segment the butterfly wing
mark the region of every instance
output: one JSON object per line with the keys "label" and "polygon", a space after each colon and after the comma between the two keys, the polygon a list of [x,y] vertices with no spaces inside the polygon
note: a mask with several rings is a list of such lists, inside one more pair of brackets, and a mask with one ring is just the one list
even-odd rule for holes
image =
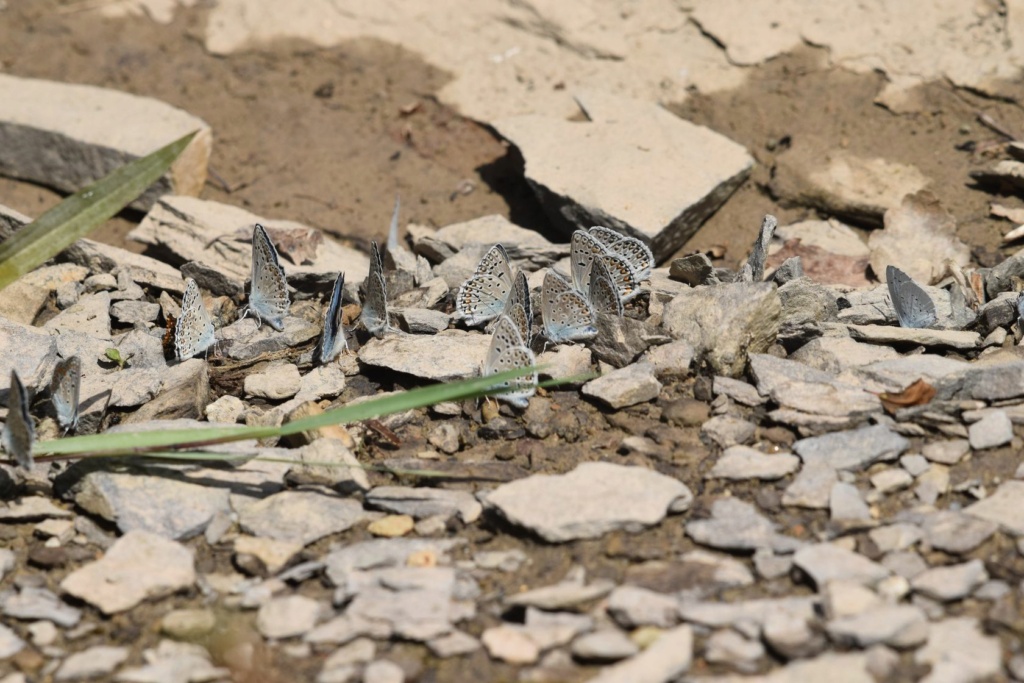
{"label": "butterfly wing", "polygon": [[622,301],[611,272],[608,267],[605,258],[594,259],[589,274],[589,301],[594,312],[602,312],[622,316],[624,311]]}
{"label": "butterfly wing", "polygon": [[51,399],[59,425],[67,432],[77,429],[79,418],[80,384],[81,364],[78,355],[59,361],[55,369],[50,388]]}
{"label": "butterfly wing", "polygon": [[360,316],[364,326],[374,336],[380,337],[390,329],[387,305],[387,290],[383,272],[383,262],[376,242],[372,242],[370,269],[365,285],[365,299]]}
{"label": "butterfly wing", "polygon": [[563,279],[551,270],[547,270],[543,281],[541,297],[542,319],[545,338],[554,343],[591,339],[597,335],[594,312],[582,294],[576,291]]}
{"label": "butterfly wing", "polygon": [[464,282],[456,296],[456,313],[470,326],[479,325],[495,318],[503,311],[513,286],[513,279],[506,251],[501,244],[496,244],[487,251],[479,263],[473,275]]}
{"label": "butterfly wing", "polygon": [[527,347],[532,337],[532,322],[533,314],[529,286],[526,276],[521,270],[517,270],[513,282],[513,286],[502,312],[512,318],[520,328],[520,333]]}
{"label": "butterfly wing", "polygon": [[570,247],[571,274],[573,288],[585,294],[589,286],[588,271],[593,260],[606,252],[604,246],[594,237],[584,230],[576,230],[572,235]]}
{"label": "butterfly wing", "polygon": [[596,226],[588,229],[588,234],[596,239],[604,248],[606,252],[619,256],[625,260],[633,272],[633,276],[636,281],[642,281],[650,277],[654,264],[653,254],[647,244],[636,238],[624,235],[604,227]]}
{"label": "butterfly wing", "polygon": [[212,346],[215,341],[215,332],[212,319],[207,311],[200,291],[194,279],[188,278],[186,282],[186,287],[181,306],[181,314],[175,323],[174,345],[177,358],[181,361],[191,358]]}
{"label": "butterfly wing", "polygon": [[342,321],[343,291],[345,275],[342,271],[336,279],[329,304],[325,312],[319,355],[321,364],[325,364],[336,358],[341,351],[348,348]]}
{"label": "butterfly wing", "polygon": [[249,301],[247,310],[255,313],[259,319],[266,322],[277,331],[283,330],[283,321],[289,310],[290,303],[284,269],[280,264],[278,253],[263,225],[255,224],[252,241],[252,268]]}
{"label": "butterfly wing", "polygon": [[[484,375],[487,376],[510,370],[530,367],[535,364],[534,354],[525,346],[515,323],[504,314],[498,320],[493,332],[484,369]],[[529,398],[535,394],[537,382],[537,376],[535,372],[518,378],[497,383],[495,387],[509,388],[507,392],[496,397],[520,408],[527,407]]]}
{"label": "butterfly wing", "polygon": [[34,463],[32,452],[35,437],[34,426],[29,410],[29,395],[16,372],[12,368],[8,404],[8,413],[2,434],[0,438],[5,451],[12,456],[17,466],[27,470],[32,468]]}
{"label": "butterfly wing", "polygon": [[886,279],[891,301],[901,327],[914,328],[926,328],[935,323],[937,319],[934,303],[926,292],[903,271],[889,264],[886,269]]}

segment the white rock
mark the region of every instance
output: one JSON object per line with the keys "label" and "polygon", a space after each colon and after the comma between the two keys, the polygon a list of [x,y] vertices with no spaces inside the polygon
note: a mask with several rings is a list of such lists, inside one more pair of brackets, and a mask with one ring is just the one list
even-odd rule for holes
{"label": "white rock", "polygon": [[361,503],[350,499],[324,495],[311,491],[283,491],[246,506],[239,511],[239,523],[242,530],[253,535],[282,540],[293,540],[308,544],[334,533],[342,532],[366,518]]}
{"label": "white rock", "polygon": [[932,568],[920,573],[912,579],[911,584],[914,591],[936,600],[945,601],[957,600],[966,597],[976,588],[988,580],[989,576],[982,561],[977,559],[962,564]]}
{"label": "white rock", "polygon": [[300,595],[291,595],[272,599],[264,604],[257,613],[256,620],[256,625],[262,635],[269,639],[280,639],[299,636],[313,628],[321,612],[321,606],[316,600]]}
{"label": "white rock", "polygon": [[595,677],[590,679],[590,683],[635,683],[639,681],[654,683],[666,683],[675,679],[688,671],[692,662],[693,650],[693,633],[690,625],[683,625],[663,632],[654,643],[635,656],[605,668]]}
{"label": "white rock", "polygon": [[363,673],[363,683],[403,683],[405,680],[405,674],[402,668],[396,663],[386,660],[378,660],[368,664]]}
{"label": "white rock", "polygon": [[663,385],[655,377],[653,366],[641,363],[636,363],[609,372],[585,384],[581,390],[584,395],[598,400],[614,409],[619,409],[656,399]]}
{"label": "white rock", "polygon": [[297,366],[288,362],[282,364],[272,364],[262,372],[247,375],[244,380],[244,388],[247,395],[274,400],[288,399],[300,391],[301,383],[301,377]]}
{"label": "white rock", "polygon": [[994,494],[966,508],[964,512],[976,517],[998,523],[1003,528],[1016,536],[1024,536],[1024,517],[1021,513],[1020,501],[1024,499],[1024,481],[1008,481],[1001,484]]}
{"label": "white rock", "polygon": [[951,260],[963,268],[970,263],[970,248],[956,237],[956,218],[942,206],[935,195],[927,190],[904,196],[899,206],[888,209],[884,217],[884,229],[872,232],[867,240],[871,251],[871,267],[883,280],[887,265],[895,265],[919,282],[931,284],[947,274],[945,262]]}
{"label": "white rock", "polygon": [[574,94],[589,120],[581,123],[540,116],[523,116],[491,121],[500,134],[519,148],[526,162],[525,174],[554,222],[563,226],[613,225],[650,243],[656,259],[663,260],[689,239],[700,225],[747,177],[754,162],[742,147],[708,129],[690,123],[651,103],[591,91]]}
{"label": "white rock", "polygon": [[[203,189],[212,145],[212,134],[208,125],[200,119],[160,101],[123,92],[92,86],[22,78],[4,74],[0,78],[0,147],[6,151],[0,156],[0,173],[49,186],[68,192],[75,192],[131,160],[142,157],[191,132],[198,132],[177,159],[168,173],[131,204],[134,208],[147,210],[158,196],[169,193],[196,195]],[[35,140],[34,145],[17,145],[12,142],[18,138]],[[38,154],[31,151],[41,147],[49,148],[50,154]],[[115,119],[120,122],[117,127],[108,125]]]}
{"label": "white rock", "polygon": [[205,407],[205,413],[208,420],[213,423],[235,424],[242,415],[246,408],[245,404],[237,397],[225,394]]}
{"label": "white rock", "polygon": [[617,624],[627,629],[633,629],[640,626],[654,626],[664,628],[673,626],[679,622],[678,601],[675,597],[635,586],[623,585],[612,591],[607,601],[607,611]]}
{"label": "white rock", "polygon": [[[358,351],[359,361],[367,365],[385,368],[431,381],[446,382],[478,375],[485,360],[490,343],[490,335],[454,329],[449,329],[434,335],[394,335],[379,339],[372,339]],[[442,363],[437,360],[442,358],[446,360]]]}
{"label": "white rock", "polygon": [[503,625],[486,629],[481,637],[481,641],[491,657],[513,664],[533,664],[539,657],[540,651],[536,643],[523,632],[508,625]]}
{"label": "white rock", "polygon": [[930,628],[928,642],[915,653],[915,662],[919,664],[931,664],[931,673],[923,680],[929,683],[940,683],[944,681],[976,681],[1000,674],[1002,656],[998,637],[984,635],[977,620],[969,617],[947,618],[933,623]]}
{"label": "white rock", "polygon": [[751,479],[770,480],[779,479],[792,473],[798,469],[800,462],[798,457],[789,453],[766,454],[748,446],[736,445],[726,449],[705,478],[721,478],[735,480]]}
{"label": "white rock", "polygon": [[512,522],[530,529],[549,542],[562,542],[583,538],[594,538],[615,529],[636,530],[658,523],[670,512],[679,512],[687,509],[692,499],[689,489],[679,481],[644,468],[620,466],[608,463],[592,462],[582,464],[566,475],[535,475],[500,486],[488,495],[484,502],[485,506],[497,509]]}
{"label": "white rock", "polygon": [[884,567],[854,552],[829,543],[820,543],[806,546],[797,550],[794,556],[794,564],[808,574],[817,586],[822,586],[830,581],[842,579],[855,581],[867,585],[872,585],[889,575],[889,571]]}
{"label": "white rock", "polygon": [[71,681],[102,677],[110,674],[128,658],[130,653],[127,647],[121,647],[98,645],[73,654],[63,661],[53,677],[57,681]]}
{"label": "white rock", "polygon": [[905,195],[921,190],[929,183],[928,179],[915,167],[888,161],[882,158],[864,158],[844,150],[837,150],[826,159],[816,152],[820,147],[809,137],[805,142],[795,145],[785,154],[780,157],[771,185],[774,193],[788,200],[821,208],[831,215],[847,217],[854,221],[881,224],[882,216],[887,209],[898,206]]}
{"label": "white rock", "polygon": [[868,521],[872,519],[869,507],[864,501],[856,487],[852,484],[838,482],[832,488],[829,500],[830,516],[833,521]]}
{"label": "white rock", "polygon": [[193,556],[189,549],[175,542],[144,531],[131,531],[116,541],[101,558],[69,574],[60,584],[62,590],[97,607],[106,615],[128,610],[144,600],[162,597],[194,584],[196,578]]}
{"label": "white rock", "polygon": [[968,430],[970,447],[975,450],[981,450],[998,447],[1008,444],[1013,438],[1013,424],[1005,411],[999,410],[994,410],[981,419],[971,425]]}

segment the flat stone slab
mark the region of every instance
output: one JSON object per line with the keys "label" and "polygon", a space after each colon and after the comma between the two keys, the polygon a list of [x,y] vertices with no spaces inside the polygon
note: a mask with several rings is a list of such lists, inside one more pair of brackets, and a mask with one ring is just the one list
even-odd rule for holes
{"label": "flat stone slab", "polygon": [[484,501],[485,506],[497,510],[513,523],[531,530],[545,540],[554,543],[597,537],[614,530],[637,531],[660,522],[670,512],[677,512],[688,509],[693,494],[679,481],[644,468],[623,466],[607,463],[582,463],[573,471],[564,475],[536,475],[497,487]]}
{"label": "flat stone slab", "polygon": [[876,462],[893,460],[911,445],[909,441],[884,425],[875,425],[855,430],[834,433],[803,439],[794,443],[793,448],[806,464],[814,459],[825,463],[837,470],[860,470]]}
{"label": "flat stone slab", "polygon": [[964,350],[976,349],[981,344],[982,336],[975,332],[958,330],[938,330],[919,328],[907,328],[877,325],[849,325],[848,329],[851,337],[856,340],[872,343],[886,344],[901,343],[908,343],[931,347],[945,347]]}
{"label": "flat stone slab", "polygon": [[788,200],[821,208],[829,214],[847,218],[854,222],[881,225],[883,215],[887,209],[899,206],[904,196],[922,189],[930,182],[917,168],[878,158],[864,158],[847,151],[837,149],[825,159],[820,153],[820,141],[812,141],[808,138],[779,157],[776,172],[771,183],[773,193]]}
{"label": "flat stone slab", "polygon": [[[252,535],[287,541],[296,541],[306,545],[326,536],[345,531],[366,518],[362,505],[354,500],[301,491],[285,491],[251,504],[244,505],[239,511],[239,524],[243,531]],[[236,497],[235,502],[236,509],[240,506]]]}
{"label": "flat stone slab", "polygon": [[441,382],[478,376],[487,354],[491,340],[490,335],[460,330],[446,330],[436,335],[409,335],[397,334],[378,339],[372,339],[357,352],[359,361],[368,365],[386,368],[424,379]]}
{"label": "flat stone slab", "polygon": [[797,456],[785,453],[766,454],[749,447],[741,445],[735,445],[726,449],[705,478],[720,478],[734,480],[754,479],[767,480],[779,479],[799,469],[800,460]]}
{"label": "flat stone slab", "polygon": [[635,656],[605,668],[595,677],[590,679],[590,683],[634,683],[638,681],[663,682],[672,681],[689,670],[693,655],[693,631],[689,625],[683,625],[663,632],[653,644]]}
{"label": "flat stone slab", "polygon": [[60,584],[61,590],[95,606],[105,614],[113,614],[130,609],[144,600],[162,597],[193,585],[196,579],[192,552],[181,544],[144,531],[131,531],[115,542],[103,557],[69,574]]}
{"label": "flat stone slab", "polygon": [[229,514],[230,510],[228,490],[188,483],[168,477],[97,471],[86,475],[74,486],[73,496],[76,504],[85,510],[116,524],[123,533],[140,530],[177,540],[186,539],[202,533],[217,513]]}
{"label": "flat stone slab", "polygon": [[495,129],[520,150],[525,160],[525,174],[552,221],[566,231],[598,224],[622,231],[649,243],[657,261],[675,252],[748,176],[754,162],[743,147],[708,129],[680,119],[657,105],[594,91],[575,94],[589,121],[580,122],[542,116],[519,116],[493,121]]}
{"label": "flat stone slab", "polygon": [[1024,497],[1024,481],[1008,481],[1001,484],[995,493],[964,509],[965,513],[975,517],[997,523],[1004,529],[1015,536],[1024,536],[1024,508],[1020,505]]}
{"label": "flat stone slab", "polygon": [[205,182],[212,145],[212,131],[204,121],[164,102],[123,92],[92,86],[23,78],[0,73],[0,174],[42,184],[67,192],[75,192],[129,162],[146,155],[193,131],[199,131],[167,173],[130,205],[144,211],[162,194],[198,195]]}

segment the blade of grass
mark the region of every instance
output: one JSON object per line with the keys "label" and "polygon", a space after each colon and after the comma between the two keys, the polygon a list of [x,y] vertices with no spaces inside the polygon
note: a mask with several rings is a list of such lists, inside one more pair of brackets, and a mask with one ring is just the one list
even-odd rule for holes
{"label": "blade of grass", "polygon": [[278,427],[245,427],[241,426],[135,432],[106,433],[41,442],[33,450],[38,461],[52,460],[54,455],[59,457],[94,455],[140,455],[148,451],[176,448],[197,448],[220,443],[289,435],[330,425],[355,422],[447,401],[457,401],[500,393],[504,389],[494,390],[494,383],[531,373],[533,369],[527,368],[451,383],[427,386],[353,405],[332,409],[321,414],[300,419]]}
{"label": "blade of grass", "polygon": [[193,132],[150,154],[119,168],[95,183],[70,196],[0,244],[0,290],[54,256],[120,211],[163,175],[197,133]]}

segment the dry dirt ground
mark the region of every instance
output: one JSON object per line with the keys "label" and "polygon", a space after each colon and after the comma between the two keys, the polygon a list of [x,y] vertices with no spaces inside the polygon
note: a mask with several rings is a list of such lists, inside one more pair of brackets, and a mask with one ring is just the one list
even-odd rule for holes
{"label": "dry dirt ground", "polygon": [[[259,215],[286,218],[315,226],[360,245],[384,236],[396,192],[403,198],[403,221],[439,226],[501,212],[520,225],[548,230],[544,216],[521,175],[521,162],[485,127],[459,116],[432,97],[449,77],[398,46],[363,40],[326,50],[292,42],[229,57],[211,57],[202,47],[203,8],[181,11],[168,27],[142,19],[110,21],[48,0],[9,0],[0,14],[0,69],[11,74],[110,87],[163,100],[207,120],[215,134],[210,180],[202,197],[239,205]],[[986,265],[1008,225],[987,217],[991,195],[973,188],[967,173],[986,164],[986,155],[964,148],[999,138],[975,119],[983,111],[1010,129],[1024,129],[1024,117],[1016,105],[982,98],[940,83],[924,86],[922,94],[930,106],[924,113],[898,116],[872,103],[884,79],[822,68],[814,48],[757,66],[742,90],[707,96],[696,94],[671,109],[746,146],[760,162],[753,175],[684,248],[685,252],[725,246],[724,265],[734,265],[746,252],[766,211],[777,214],[782,225],[812,214],[805,208],[780,206],[766,189],[774,159],[804,135],[825,145],[912,164],[934,180],[933,190],[958,219],[960,236]],[[477,462],[496,461],[532,471],[563,472],[613,451],[626,434],[644,434],[665,447],[663,454],[622,458],[682,479],[700,500],[720,493],[724,483],[705,484],[700,462],[709,450],[699,439],[701,379],[668,386],[657,403],[614,414],[602,413],[569,392],[554,394],[562,404],[564,447],[551,453],[541,441],[482,442],[460,453],[460,459]],[[524,548],[532,559],[528,569],[503,585],[482,585],[485,595],[516,592],[518,581],[535,587],[557,581],[575,564],[586,564],[590,579],[608,577],[620,582],[630,561],[667,557],[696,547],[683,535],[683,519],[670,517],[658,527],[638,535],[610,534],[599,540],[551,546],[483,527],[463,530],[473,549]],[[515,668],[490,661],[484,653],[438,661],[424,658],[423,647],[395,644],[387,655],[426,681],[515,680]],[[150,646],[158,639],[153,622],[170,608],[194,606],[202,600],[195,595],[176,598],[108,620],[90,640]],[[806,538],[828,520],[824,512],[794,514],[780,508],[776,488],[747,493],[776,514],[783,533]],[[321,662],[290,660],[267,650],[265,665],[253,668],[249,681],[311,680]],[[2,202],[33,217],[57,201],[57,195],[42,188],[0,178]],[[398,452],[373,443],[368,458],[413,456],[424,445],[429,423],[409,425]],[[263,646],[250,621],[225,614],[234,627],[208,644],[215,656],[241,639]],[[141,248],[122,238],[138,217],[129,215],[110,222],[99,238],[130,249]],[[1007,461],[984,476],[1011,477],[1016,460],[994,453],[985,460],[991,466]],[[229,555],[198,556],[198,571],[230,567]],[[688,419],[661,420],[669,405],[681,401],[695,411]],[[24,534],[0,540],[24,549],[39,543]],[[67,569],[51,567],[47,583],[55,588]],[[303,587],[325,599],[329,592],[308,581]],[[378,384],[354,385],[351,393],[372,393]],[[369,537],[360,531],[348,534],[347,542]],[[325,549],[314,544],[308,551],[315,557]],[[1021,201],[1006,196],[1003,203],[1017,207]],[[785,433],[763,435],[787,442]]]}
{"label": "dry dirt ground", "polygon": [[[210,56],[202,46],[203,9],[182,10],[168,27],[141,18],[113,21],[48,0],[12,1],[0,16],[0,68],[12,74],[109,87],[166,101],[206,120],[215,132],[211,178],[202,197],[245,207],[261,216],[289,218],[361,243],[384,234],[396,192],[403,197],[403,221],[439,226],[499,212],[521,225],[546,230],[548,224],[521,174],[521,160],[485,128],[442,106],[431,96],[450,78],[398,46],[365,39],[327,50],[293,42],[228,57]],[[1010,130],[1024,129],[1024,117],[1018,105],[978,97],[942,82],[921,86],[919,95],[928,105],[920,114],[896,115],[872,102],[886,81],[881,75],[867,76],[824,67],[819,50],[807,48],[754,68],[742,89],[706,96],[696,94],[670,108],[747,146],[759,163],[751,178],[683,249],[684,253],[725,245],[727,266],[743,257],[766,211],[778,214],[781,225],[808,215],[808,210],[780,206],[766,189],[776,157],[805,138],[826,149],[841,149],[916,166],[933,181],[932,189],[958,219],[960,238],[980,250],[996,249],[1007,224],[988,217],[989,194],[973,187],[967,173],[986,164],[985,154],[970,151],[970,144],[1002,139],[975,120],[984,112]],[[11,207],[34,216],[57,199],[48,191],[0,179],[0,191]],[[115,221],[101,237],[118,245],[130,224]]]}

